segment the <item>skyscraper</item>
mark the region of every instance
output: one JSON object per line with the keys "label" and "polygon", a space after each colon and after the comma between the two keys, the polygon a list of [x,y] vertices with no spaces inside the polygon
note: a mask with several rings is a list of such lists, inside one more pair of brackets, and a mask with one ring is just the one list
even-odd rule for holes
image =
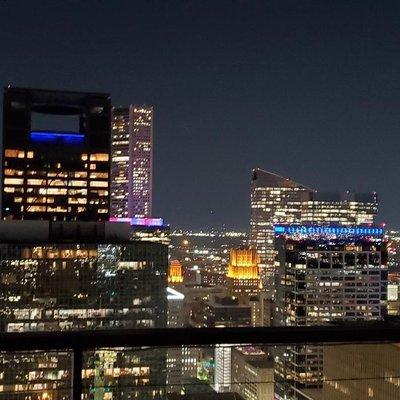
{"label": "skyscraper", "polygon": [[108,220],[109,210],[110,99],[109,94],[74,92],[8,87],[4,91],[3,115],[2,210],[2,219],[96,220]]}
{"label": "skyscraper", "polygon": [[[386,313],[387,277],[387,252],[382,229],[374,227],[285,226],[275,226],[278,270],[276,288],[276,314],[274,318],[274,325],[293,326],[304,326],[323,325],[334,322],[382,320]],[[290,399],[298,399],[296,393],[304,388],[321,387],[323,359],[321,346],[292,346],[285,349],[281,348],[282,353],[277,357],[277,373],[288,381],[289,387],[285,386],[282,390]],[[288,394],[293,391],[293,396]]]}
{"label": "skyscraper", "polygon": [[343,226],[349,226],[370,225],[374,223],[374,219],[377,214],[378,209],[377,196],[376,192],[368,193],[338,192],[315,192],[302,193],[301,218],[301,222],[304,224],[326,225],[333,224]]}
{"label": "skyscraper", "polygon": [[260,268],[264,286],[268,290],[272,290],[275,252],[273,227],[277,224],[301,224],[338,225],[342,226],[369,225],[374,223],[374,219],[377,214],[378,206],[376,193],[330,192],[321,192],[311,189],[292,180],[260,169],[255,169],[252,176],[251,201],[250,244],[256,248],[260,258]]}
{"label": "skyscraper", "polygon": [[261,287],[261,283],[259,275],[258,260],[256,249],[250,248],[242,248],[238,249],[232,249],[230,252],[230,260],[226,280],[228,291],[231,296],[246,296],[257,295],[260,291]]}
{"label": "skyscraper", "polygon": [[260,259],[260,271],[264,285],[267,289],[273,285],[274,263],[275,252],[274,249],[274,225],[280,223],[301,223],[301,202],[303,193],[311,193],[313,190],[292,180],[258,168],[253,170],[251,188],[251,211],[250,234],[250,244],[257,249]]}
{"label": "skyscraper", "polygon": [[153,107],[131,105],[124,108],[112,108],[112,151],[111,174],[112,179],[111,186],[111,216],[116,217],[150,217],[152,212],[152,173]]}

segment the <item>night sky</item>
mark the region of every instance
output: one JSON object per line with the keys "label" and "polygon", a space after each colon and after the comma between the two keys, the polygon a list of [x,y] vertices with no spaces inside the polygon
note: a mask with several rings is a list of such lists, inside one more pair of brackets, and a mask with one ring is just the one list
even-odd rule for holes
{"label": "night sky", "polygon": [[386,221],[389,227],[400,228],[400,162],[400,1],[394,1],[250,1],[63,1],[9,1],[0,1],[0,78],[3,87],[8,84],[25,87],[110,92],[113,105],[146,104],[155,106],[154,215],[165,217],[172,227],[194,228],[225,225],[232,228],[249,229],[249,192],[251,169],[256,166],[290,177],[306,185],[322,190],[377,191],[380,199],[380,221]]}

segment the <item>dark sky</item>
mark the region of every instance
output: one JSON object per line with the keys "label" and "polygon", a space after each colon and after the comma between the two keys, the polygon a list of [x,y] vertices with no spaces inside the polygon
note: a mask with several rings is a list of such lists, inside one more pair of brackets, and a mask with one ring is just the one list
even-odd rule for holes
{"label": "dark sky", "polygon": [[247,229],[249,216],[249,189],[251,168],[256,166],[285,175],[320,190],[340,190],[377,191],[380,197],[380,219],[392,227],[400,227],[399,149],[400,145],[400,2],[379,0],[283,1],[90,1],[9,1],[0,1],[0,78],[3,85],[111,92],[113,104],[145,103],[155,105],[154,215],[165,217],[173,227],[226,226]]}

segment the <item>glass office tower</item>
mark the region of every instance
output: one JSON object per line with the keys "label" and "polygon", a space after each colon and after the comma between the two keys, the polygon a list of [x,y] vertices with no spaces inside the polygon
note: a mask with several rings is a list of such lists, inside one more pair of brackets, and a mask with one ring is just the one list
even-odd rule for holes
{"label": "glass office tower", "polygon": [[3,117],[2,219],[25,219],[78,220],[97,221],[108,220],[109,214],[110,126],[110,99],[109,94],[73,92],[7,87],[4,92]]}
{"label": "glass office tower", "polygon": [[116,217],[125,217],[136,218],[151,217],[152,209],[152,159],[153,137],[153,107],[131,105],[127,107],[112,108],[112,153],[111,174],[112,178],[111,189],[111,216]]}
{"label": "glass office tower", "polygon": [[[356,321],[360,323],[367,321],[382,320],[386,314],[387,302],[387,252],[383,229],[375,227],[344,227],[287,225],[283,226],[275,226],[277,256],[276,261],[277,266],[274,326],[319,326],[334,323],[346,323]],[[278,386],[278,398],[299,399],[305,398],[300,393],[309,389],[322,387],[323,367],[323,352],[321,346],[292,346],[281,351],[277,358],[276,368],[278,379],[287,381],[282,389]]]}
{"label": "glass office tower", "polygon": [[[0,329],[7,332],[147,328],[161,328],[167,326],[167,286],[168,246],[158,242],[133,241],[130,223],[96,222],[8,221],[0,221]],[[101,400],[111,399],[154,398],[165,394],[166,372],[166,352],[162,349],[100,349],[84,353],[83,366],[83,385],[88,397]],[[54,400],[71,398],[70,382],[72,361],[70,352],[48,351],[33,353],[3,353],[0,358],[0,398],[7,399],[11,391],[14,399]]]}

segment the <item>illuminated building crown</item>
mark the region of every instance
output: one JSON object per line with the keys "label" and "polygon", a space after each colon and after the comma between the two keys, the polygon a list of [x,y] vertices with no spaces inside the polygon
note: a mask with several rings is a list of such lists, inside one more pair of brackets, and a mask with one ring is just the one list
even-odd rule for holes
{"label": "illuminated building crown", "polygon": [[242,279],[259,279],[259,274],[258,265],[259,259],[257,254],[256,249],[250,248],[241,248],[237,249],[232,249],[230,252],[230,261],[227,276],[231,278]]}
{"label": "illuminated building crown", "polygon": [[175,283],[183,283],[182,267],[181,263],[177,260],[172,260],[170,264],[168,279],[168,282]]}

